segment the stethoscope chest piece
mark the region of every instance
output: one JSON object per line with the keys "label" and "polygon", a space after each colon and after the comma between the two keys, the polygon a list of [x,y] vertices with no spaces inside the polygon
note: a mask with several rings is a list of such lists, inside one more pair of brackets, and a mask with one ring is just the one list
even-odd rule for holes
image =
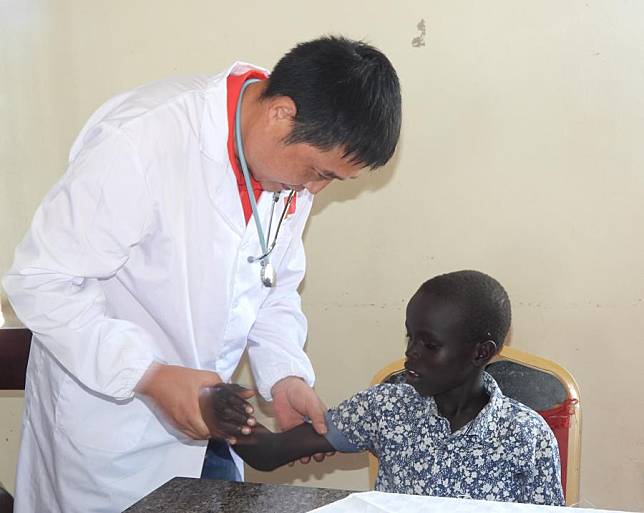
{"label": "stethoscope chest piece", "polygon": [[275,270],[271,262],[266,260],[261,260],[261,266],[260,277],[262,282],[264,286],[270,288],[275,286],[276,282],[276,275]]}

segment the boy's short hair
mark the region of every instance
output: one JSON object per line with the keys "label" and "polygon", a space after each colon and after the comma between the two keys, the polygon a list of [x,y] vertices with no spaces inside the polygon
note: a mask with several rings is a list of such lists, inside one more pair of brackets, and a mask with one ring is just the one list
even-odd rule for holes
{"label": "boy's short hair", "polygon": [[420,289],[424,293],[431,293],[453,301],[462,307],[467,320],[470,342],[481,342],[487,340],[493,340],[497,346],[497,352],[502,347],[510,327],[511,321],[511,304],[507,293],[500,283],[490,276],[479,271],[463,270],[437,276],[425,282]]}
{"label": "boy's short hair", "polygon": [[272,72],[262,98],[289,96],[297,106],[293,129],[285,143],[307,143],[324,151],[338,147],[343,149],[352,162],[375,168],[382,166],[392,157],[399,137],[401,124],[401,97],[398,77],[391,63],[383,53],[368,44],[340,37],[324,37],[299,44],[282,57]]}

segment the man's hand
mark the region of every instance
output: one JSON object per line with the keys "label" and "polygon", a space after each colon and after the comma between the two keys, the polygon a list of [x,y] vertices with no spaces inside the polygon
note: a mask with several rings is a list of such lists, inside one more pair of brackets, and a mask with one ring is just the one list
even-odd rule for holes
{"label": "man's hand", "polygon": [[[279,381],[271,388],[274,410],[280,428],[285,431],[303,423],[305,416],[309,418],[315,431],[322,436],[328,431],[325,420],[325,408],[316,393],[300,378],[290,376]],[[321,462],[324,458],[325,454],[315,454],[314,459]],[[303,463],[308,463],[311,459],[307,457],[299,460]]]}
{"label": "man's hand", "polygon": [[208,386],[214,386],[222,381],[216,373],[171,365],[153,364],[146,372],[135,388],[135,392],[150,399],[163,415],[174,427],[187,436],[193,439],[206,439],[210,437],[208,428],[201,415],[199,403],[199,396],[202,389]]}
{"label": "man's hand", "polygon": [[248,389],[236,384],[227,384],[221,383],[211,387],[207,387],[202,390],[199,400],[202,417],[206,423],[212,438],[224,439],[231,445],[238,443],[256,443],[256,435],[260,432],[267,432],[266,428],[257,422],[253,414],[254,408],[245,400],[255,395],[255,391]]}
{"label": "man's hand", "polygon": [[290,376],[279,381],[271,388],[271,393],[274,403],[274,409],[277,420],[280,427],[283,431],[288,430],[304,422],[304,416],[309,417],[314,428],[318,434],[325,434],[327,430],[325,419],[324,417],[325,409],[317,395],[301,378]]}

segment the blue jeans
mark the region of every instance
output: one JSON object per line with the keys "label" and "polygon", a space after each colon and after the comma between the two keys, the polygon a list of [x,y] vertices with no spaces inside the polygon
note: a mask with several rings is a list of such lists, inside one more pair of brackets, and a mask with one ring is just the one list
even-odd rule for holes
{"label": "blue jeans", "polygon": [[241,477],[231,456],[228,444],[222,441],[213,440],[209,440],[202,469],[201,478],[206,479],[216,479],[234,481],[241,481]]}

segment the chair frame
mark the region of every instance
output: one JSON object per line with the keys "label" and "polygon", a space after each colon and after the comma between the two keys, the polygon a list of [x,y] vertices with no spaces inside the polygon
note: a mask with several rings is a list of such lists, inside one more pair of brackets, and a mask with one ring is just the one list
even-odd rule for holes
{"label": "chair frame", "polygon": [[[550,374],[556,378],[565,388],[569,399],[573,399],[571,422],[568,434],[568,455],[566,469],[566,482],[565,501],[567,506],[574,506],[578,504],[579,500],[580,466],[581,456],[581,415],[579,386],[573,376],[564,368],[551,360],[508,346],[504,346],[499,354],[495,355],[490,362],[508,360]],[[404,369],[405,358],[401,358],[389,364],[376,373],[371,383],[372,386],[381,383],[392,374]],[[376,480],[378,468],[378,459],[369,453],[369,477],[372,488]]]}

